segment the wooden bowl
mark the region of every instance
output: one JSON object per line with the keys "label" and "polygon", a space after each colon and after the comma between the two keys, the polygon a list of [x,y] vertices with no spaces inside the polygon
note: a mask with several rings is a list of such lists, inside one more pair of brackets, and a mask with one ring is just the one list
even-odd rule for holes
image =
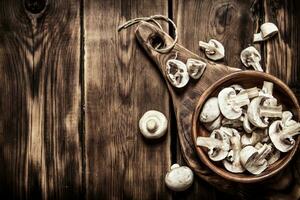
{"label": "wooden bowl", "polygon": [[263,84],[263,81],[269,81],[274,83],[274,87],[273,94],[277,99],[279,103],[283,105],[283,110],[288,110],[292,112],[294,116],[294,119],[299,121],[300,111],[299,104],[295,96],[289,87],[277,78],[271,75],[265,73],[253,71],[244,71],[231,74],[221,79],[208,88],[201,96],[198,102],[193,114],[192,125],[192,136],[197,153],[203,163],[205,164],[213,171],[226,179],[237,182],[246,183],[251,183],[261,181],[266,179],[276,174],[287,165],[294,155],[297,149],[299,142],[300,137],[296,138],[296,143],[293,149],[286,153],[282,153],[280,159],[276,162],[268,167],[265,171],[258,175],[253,175],[247,172],[242,173],[238,174],[232,173],[226,170],[223,166],[222,162],[216,162],[209,159],[206,148],[200,147],[196,145],[196,138],[199,136],[209,136],[210,132],[206,130],[204,126],[200,123],[199,118],[199,114],[204,104],[209,97],[217,96],[218,92],[225,87],[227,87],[233,84],[240,84],[245,88],[256,87],[261,88]]}

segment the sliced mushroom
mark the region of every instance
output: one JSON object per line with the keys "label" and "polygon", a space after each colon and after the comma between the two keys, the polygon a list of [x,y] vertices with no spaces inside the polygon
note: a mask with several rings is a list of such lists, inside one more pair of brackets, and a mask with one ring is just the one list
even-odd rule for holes
{"label": "sliced mushroom", "polygon": [[238,129],[242,127],[243,127],[243,120],[241,120],[241,116],[240,118],[234,120],[226,119],[228,118],[223,118],[221,123],[222,125],[223,126],[232,128],[236,128]]}
{"label": "sliced mushroom", "polygon": [[187,70],[191,78],[195,79],[199,79],[202,75],[204,72],[206,68],[206,63],[202,61],[190,58],[187,60],[186,67],[187,65]]}
{"label": "sliced mushroom", "polygon": [[246,134],[242,135],[241,140],[242,146],[246,146],[251,145],[249,146],[254,146],[264,138],[264,135],[260,133],[262,132],[256,131],[254,131],[250,134]]}
{"label": "sliced mushroom", "polygon": [[220,116],[212,122],[206,123],[204,123],[205,128],[210,131],[212,131],[221,127],[221,123],[223,118],[222,115],[218,115]]}
{"label": "sliced mushroom", "polygon": [[203,49],[205,49],[205,53],[208,58],[212,60],[219,60],[223,58],[224,58],[225,54],[225,50],[223,45],[218,41],[214,39],[210,39],[208,43],[201,41],[199,42],[199,46]]}
{"label": "sliced mushroom", "polygon": [[151,139],[156,139],[161,137],[166,133],[168,124],[168,121],[164,114],[158,111],[154,110],[149,110],[143,115],[139,121],[139,126],[140,130],[144,137]]}
{"label": "sliced mushroom", "polygon": [[199,116],[200,122],[202,122],[206,123],[211,122],[217,119],[220,114],[220,111],[218,103],[218,98],[214,97],[212,97],[208,99],[203,106],[203,107]]}
{"label": "sliced mushroom", "polygon": [[259,91],[259,96],[261,96],[269,98],[274,98],[273,95],[273,90],[274,84],[272,82],[264,81],[263,84],[263,86],[260,92]]}
{"label": "sliced mushroom", "polygon": [[241,146],[240,137],[239,133],[235,130],[233,130],[233,135],[230,139],[232,149],[229,153],[230,158],[228,159],[223,160],[224,167],[229,171],[235,173],[241,173],[245,171],[245,168],[241,165],[240,160],[240,156]]}
{"label": "sliced mushroom", "polygon": [[276,148],[272,148],[272,150],[270,154],[266,157],[268,164],[268,165],[272,165],[273,164],[277,161],[278,161],[281,155],[280,150],[279,152]]}
{"label": "sliced mushroom", "polygon": [[262,24],[260,28],[260,32],[255,34],[254,33],[254,37],[253,42],[258,42],[266,40],[278,33],[278,29],[276,25],[272,23],[268,22],[267,22],[263,24]]}
{"label": "sliced mushroom", "polygon": [[265,128],[269,125],[265,123],[264,123],[260,117],[259,112],[259,110],[260,104],[264,97],[258,96],[260,97],[255,97],[250,103],[248,107],[247,113],[248,117],[248,120],[255,126],[261,128]]}
{"label": "sliced mushroom", "polygon": [[246,91],[248,95],[249,99],[251,99],[255,97],[259,96],[259,91],[257,87],[251,87],[253,88],[246,89]]}
{"label": "sliced mushroom", "polygon": [[269,135],[272,142],[277,149],[282,152],[286,152],[291,150],[294,146],[295,145],[295,141],[293,138],[293,136],[300,134],[300,123],[298,123],[293,120],[290,120],[293,122],[283,122],[279,120],[277,120],[272,123],[269,128]]}
{"label": "sliced mushroom", "polygon": [[256,70],[259,71],[263,71],[263,70],[260,64],[261,56],[259,52],[254,48],[256,47],[250,46],[242,51],[240,55],[240,58],[242,62],[247,68],[251,66],[252,67]]}
{"label": "sliced mushroom", "polygon": [[248,118],[248,116],[245,112],[243,120],[243,127],[246,133],[252,133],[255,128],[249,121]]}
{"label": "sliced mushroom", "polygon": [[281,105],[279,106],[260,106],[259,109],[259,115],[260,117],[275,118],[281,118],[282,116],[282,107]]}
{"label": "sliced mushroom", "polygon": [[241,85],[237,84],[232,84],[234,85],[228,86],[234,89],[237,93],[242,91],[245,90]]}
{"label": "sliced mushroom", "polygon": [[182,62],[178,60],[174,59],[169,59],[166,64],[166,75],[169,81],[173,86],[177,88],[181,88],[188,84],[189,78],[189,74],[188,74],[186,65]]}
{"label": "sliced mushroom", "polygon": [[205,147],[209,149],[208,154],[210,159],[214,161],[218,161],[222,160],[227,157],[228,152],[230,149],[230,143],[228,135],[223,131],[219,130],[221,129],[216,129],[211,133],[210,137],[197,137],[197,146],[200,146]]}
{"label": "sliced mushroom", "polygon": [[225,88],[219,92],[218,97],[218,101],[220,110],[224,117],[225,117],[232,120],[237,119],[242,115],[242,107],[248,104],[249,104],[249,99],[247,93],[242,91],[237,95],[234,89],[230,87],[226,88]]}
{"label": "sliced mushroom", "polygon": [[170,171],[166,174],[165,178],[165,182],[168,188],[174,191],[183,191],[190,187],[192,185],[194,177],[192,170],[189,167],[185,166],[181,166],[177,164],[173,164],[171,167]]}
{"label": "sliced mushroom", "polygon": [[268,163],[266,159],[267,156],[271,153],[272,149],[273,148],[269,145],[265,144],[258,150],[252,146],[247,146],[242,149],[240,153],[240,157],[242,165],[246,168],[246,170],[255,175],[257,175],[261,173],[268,167]]}

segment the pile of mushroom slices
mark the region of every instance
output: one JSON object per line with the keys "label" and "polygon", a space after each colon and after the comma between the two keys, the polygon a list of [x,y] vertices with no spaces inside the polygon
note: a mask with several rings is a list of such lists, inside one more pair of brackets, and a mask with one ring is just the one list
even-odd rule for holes
{"label": "pile of mushroom slices", "polygon": [[224,164],[225,169],[233,173],[241,173],[247,171],[255,175],[262,173],[268,166],[276,162],[280,157],[281,152],[287,152],[293,148],[295,144],[295,140],[293,137],[300,133],[300,123],[293,120],[291,111],[283,111],[282,105],[279,105],[277,100],[273,95],[273,83],[264,81],[262,89],[255,87],[246,89],[239,85],[232,85],[221,90],[217,97],[211,97],[205,103],[199,117],[200,121],[211,133],[209,137],[197,137],[197,146],[208,147],[208,155],[211,160],[216,161],[220,161]]}

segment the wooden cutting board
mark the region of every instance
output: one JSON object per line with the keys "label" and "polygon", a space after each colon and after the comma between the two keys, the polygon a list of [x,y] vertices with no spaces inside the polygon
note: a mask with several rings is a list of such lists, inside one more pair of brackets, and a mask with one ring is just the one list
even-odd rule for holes
{"label": "wooden cutting board", "polygon": [[[271,193],[282,192],[281,190],[288,184],[295,186],[294,182],[299,175],[297,170],[295,176],[295,170],[289,170],[295,168],[295,162],[292,163],[278,174],[270,179],[263,182],[252,184],[243,184],[230,181],[225,179],[214,173],[201,162],[197,156],[191,134],[192,116],[197,102],[202,93],[210,86],[218,80],[232,73],[233,73],[241,70],[229,67],[225,65],[212,62],[200,57],[177,43],[169,53],[160,53],[153,48],[153,44],[160,42],[165,44],[161,46],[168,46],[172,44],[173,40],[169,35],[152,24],[145,22],[141,22],[137,28],[135,33],[138,41],[145,50],[151,59],[155,62],[164,78],[173,101],[173,105],[176,117],[178,131],[178,135],[183,156],[188,164],[198,176],[216,187],[220,190],[236,195],[243,198],[249,197],[254,192],[260,192],[263,196],[261,197],[268,197]],[[166,76],[166,71],[165,69],[167,60],[175,58],[185,63],[189,57],[200,60],[207,63],[206,68],[202,76],[199,80],[190,79],[189,83],[184,88],[180,89],[173,87],[169,82]],[[297,153],[295,157],[299,156]]]}

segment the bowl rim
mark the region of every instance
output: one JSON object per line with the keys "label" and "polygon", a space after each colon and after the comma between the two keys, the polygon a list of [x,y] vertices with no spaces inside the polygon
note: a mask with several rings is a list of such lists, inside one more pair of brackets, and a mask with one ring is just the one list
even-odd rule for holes
{"label": "bowl rim", "polygon": [[201,147],[196,145],[197,131],[197,123],[199,123],[198,118],[201,109],[200,105],[211,95],[211,93],[218,89],[221,85],[233,78],[245,75],[257,77],[270,80],[283,89],[291,99],[295,105],[295,109],[297,113],[298,121],[300,117],[300,107],[297,99],[295,95],[291,89],[282,81],[278,78],[272,75],[263,72],[253,71],[249,71],[240,71],[227,75],[220,79],[205,90],[198,100],[196,106],[192,115],[192,129],[191,134],[194,145],[197,155],[204,164],[210,169],[217,174],[226,179],[231,181],[243,183],[253,183],[265,180],[273,176],[283,169],[291,160],[295,154],[297,150],[300,140],[299,135],[296,140],[295,146],[286,154],[286,158],[281,165],[277,168],[275,168],[270,172],[266,174],[258,175],[249,175],[249,177],[238,177],[240,174],[231,173],[231,172],[223,170],[216,166],[208,157]]}

